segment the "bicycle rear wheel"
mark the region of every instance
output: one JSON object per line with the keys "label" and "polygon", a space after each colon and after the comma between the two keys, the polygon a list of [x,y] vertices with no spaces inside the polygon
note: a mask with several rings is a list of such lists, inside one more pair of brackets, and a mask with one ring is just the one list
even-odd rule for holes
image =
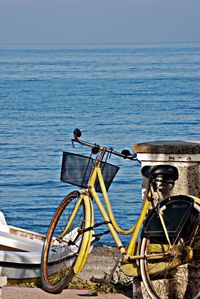
{"label": "bicycle rear wheel", "polygon": [[[162,228],[155,209],[151,211],[148,216],[142,232],[140,251],[140,255],[144,255],[146,257],[140,261],[140,269],[142,280],[146,289],[145,298],[162,299],[176,298],[177,299],[195,299],[200,298],[200,254],[199,250],[200,246],[200,206],[196,204],[193,198],[188,196],[175,196],[163,201],[160,206],[163,212],[163,215],[170,238],[171,244],[175,246],[178,250],[170,253],[169,246],[163,233]],[[157,254],[162,253],[163,258],[149,258],[153,254]]]}
{"label": "bicycle rear wheel", "polygon": [[65,197],[56,210],[49,226],[43,248],[41,262],[41,279],[43,287],[47,292],[54,293],[59,293],[67,286],[75,274],[81,271],[87,259],[90,248],[92,237],[92,223],[93,213],[91,200],[78,192],[79,191],[74,191]]}

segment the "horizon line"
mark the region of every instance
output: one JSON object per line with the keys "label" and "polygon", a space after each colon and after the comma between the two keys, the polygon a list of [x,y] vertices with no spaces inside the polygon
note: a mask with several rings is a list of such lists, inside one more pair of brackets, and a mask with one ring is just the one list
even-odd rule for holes
{"label": "horizon line", "polygon": [[31,46],[87,46],[106,45],[148,45],[155,44],[153,45],[160,44],[193,44],[200,43],[200,41],[168,41],[152,42],[130,42],[126,41],[128,42],[83,42],[68,42],[70,43],[64,42],[63,43],[57,42],[59,43],[52,42],[42,43],[38,42],[38,43],[33,42],[33,43],[28,42],[0,43],[0,46],[24,46],[22,45]]}

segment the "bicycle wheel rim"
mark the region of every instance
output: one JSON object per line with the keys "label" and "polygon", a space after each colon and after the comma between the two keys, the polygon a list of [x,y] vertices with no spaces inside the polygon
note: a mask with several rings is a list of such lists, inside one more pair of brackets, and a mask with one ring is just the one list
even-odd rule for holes
{"label": "bicycle wheel rim", "polygon": [[[181,236],[176,239],[176,244],[179,244],[182,249],[182,257],[184,262],[184,255],[187,255],[186,249],[191,248],[192,255],[189,261],[185,262],[181,265],[175,265],[173,256],[167,256],[161,261],[170,267],[165,269],[163,264],[163,271],[156,273],[156,262],[155,264],[147,258],[140,260],[140,270],[142,278],[146,291],[143,289],[146,298],[158,299],[167,299],[172,298],[183,299],[195,299],[200,298],[200,255],[199,251],[200,243],[200,231],[199,224],[200,226],[199,206],[197,210],[193,207],[196,217],[196,226],[193,230],[192,237],[189,239],[184,240]],[[153,239],[153,237],[149,238],[145,237],[141,239],[140,254],[146,256],[152,253],[152,250],[158,242]],[[163,253],[168,253],[164,246],[160,247]],[[155,266],[155,269],[152,268]]]}
{"label": "bicycle wheel rim", "polygon": [[[43,249],[41,263],[41,275],[43,288],[48,292],[53,293],[61,292],[69,283],[75,274],[74,270],[78,257],[81,264],[79,253],[84,250],[87,245],[91,240],[91,231],[85,233],[86,219],[90,219],[90,211],[86,208],[84,199],[80,200],[80,192],[73,192],[66,196],[56,211],[51,221],[44,244]],[[77,210],[74,215],[74,219],[71,224],[68,230],[62,238],[58,239],[66,226],[67,220],[76,206]],[[81,201],[77,208],[78,200]]]}

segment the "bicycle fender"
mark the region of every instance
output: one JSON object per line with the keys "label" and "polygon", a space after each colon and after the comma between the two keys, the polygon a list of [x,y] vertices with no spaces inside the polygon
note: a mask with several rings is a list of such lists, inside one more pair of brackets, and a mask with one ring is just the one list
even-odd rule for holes
{"label": "bicycle fender", "polygon": [[87,260],[88,254],[89,256],[90,247],[92,239],[93,230],[89,228],[92,228],[94,224],[93,209],[92,203],[90,198],[86,195],[84,195],[83,198],[85,206],[86,212],[85,225],[85,229],[86,231],[84,233],[82,242],[81,247],[79,251],[77,260],[73,268],[74,273],[77,274],[81,272]]}

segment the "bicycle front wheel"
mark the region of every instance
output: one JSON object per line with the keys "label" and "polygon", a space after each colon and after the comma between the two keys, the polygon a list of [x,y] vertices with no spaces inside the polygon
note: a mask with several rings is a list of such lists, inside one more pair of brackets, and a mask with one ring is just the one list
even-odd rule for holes
{"label": "bicycle front wheel", "polygon": [[54,293],[59,293],[67,286],[75,274],[81,271],[87,259],[88,254],[90,250],[90,246],[92,238],[92,217],[93,213],[92,208],[92,204],[90,198],[80,194],[78,191],[74,191],[65,197],[56,210],[49,226],[43,248],[41,262],[41,278],[43,287],[47,292]]}
{"label": "bicycle front wheel", "polygon": [[195,299],[200,298],[200,254],[199,250],[200,246],[200,206],[196,204],[193,198],[188,196],[174,196],[163,201],[160,206],[169,235],[172,248],[171,250],[163,232],[156,210],[153,209],[148,216],[142,232],[142,236],[140,248],[140,255],[145,256],[140,261],[140,273],[145,287],[143,291],[145,298],[160,299]]}

